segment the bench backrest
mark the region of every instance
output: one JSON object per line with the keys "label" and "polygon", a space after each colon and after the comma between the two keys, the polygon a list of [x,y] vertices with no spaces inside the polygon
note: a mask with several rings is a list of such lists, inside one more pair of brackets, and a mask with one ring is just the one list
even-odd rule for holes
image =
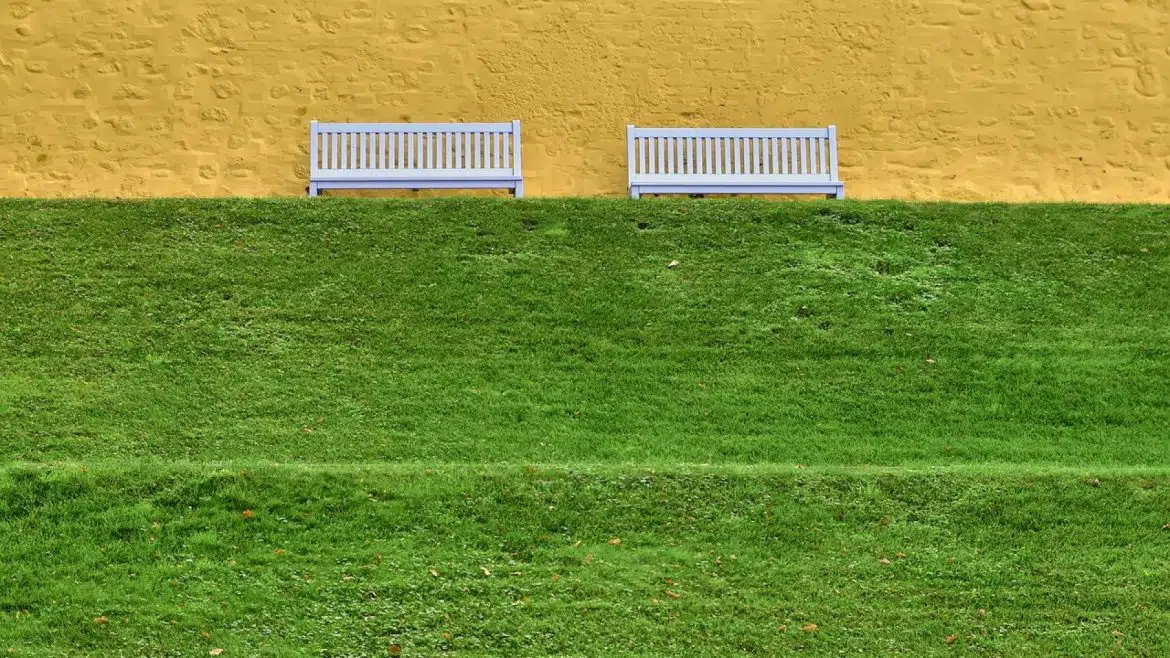
{"label": "bench backrest", "polygon": [[638,128],[631,125],[628,129],[628,163],[630,183],[646,176],[764,176],[793,181],[838,181],[837,134],[835,125],[824,128],[745,128],[723,129],[659,128]]}
{"label": "bench backrest", "polygon": [[370,170],[372,175],[422,175],[458,177],[461,173],[521,176],[520,122],[498,123],[413,124],[409,123],[327,123],[312,121],[310,134],[310,176],[318,174]]}

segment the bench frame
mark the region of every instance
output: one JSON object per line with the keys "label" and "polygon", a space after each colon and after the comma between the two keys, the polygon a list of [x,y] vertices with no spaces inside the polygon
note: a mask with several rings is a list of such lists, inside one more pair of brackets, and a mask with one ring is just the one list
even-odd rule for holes
{"label": "bench frame", "polygon": [[825,128],[734,128],[712,129],[677,128],[640,128],[630,124],[627,128],[627,160],[629,193],[636,200],[643,194],[825,194],[842,200],[845,196],[844,183],[839,179],[837,152],[837,129],[831,125]]}
{"label": "bench frame", "polygon": [[524,195],[521,154],[521,132],[519,119],[508,123],[326,123],[313,120],[310,127],[308,195],[314,198],[327,189],[510,189],[518,199]]}

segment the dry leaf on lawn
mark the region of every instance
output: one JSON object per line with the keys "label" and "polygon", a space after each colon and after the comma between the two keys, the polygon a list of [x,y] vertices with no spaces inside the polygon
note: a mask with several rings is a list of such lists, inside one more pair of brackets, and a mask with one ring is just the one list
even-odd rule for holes
{"label": "dry leaf on lawn", "polygon": [[801,630],[808,633],[815,632],[819,629],[818,625],[814,623],[810,623],[801,627]]}

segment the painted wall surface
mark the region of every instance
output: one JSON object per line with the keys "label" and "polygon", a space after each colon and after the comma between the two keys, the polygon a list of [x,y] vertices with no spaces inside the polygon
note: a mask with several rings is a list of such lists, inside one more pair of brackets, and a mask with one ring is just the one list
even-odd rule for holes
{"label": "painted wall surface", "polygon": [[306,189],[308,120],[413,121],[524,121],[526,184],[530,195],[625,194],[625,124],[703,126],[838,124],[843,172],[851,196],[932,199],[1170,201],[1170,0],[368,0],[265,0],[2,0],[0,9],[0,196],[297,195]]}

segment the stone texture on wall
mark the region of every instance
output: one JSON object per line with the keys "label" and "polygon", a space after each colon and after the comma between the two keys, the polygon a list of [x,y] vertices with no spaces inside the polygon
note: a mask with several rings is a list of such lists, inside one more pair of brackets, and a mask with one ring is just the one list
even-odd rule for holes
{"label": "stone texture on wall", "polygon": [[843,175],[851,196],[945,199],[1170,201],[1170,0],[804,0],[372,0],[233,2],[222,0],[5,0],[0,9],[0,196],[296,195],[305,193],[308,120],[415,121],[523,121],[529,195],[624,194],[624,126],[630,122],[648,125],[839,125]]}

